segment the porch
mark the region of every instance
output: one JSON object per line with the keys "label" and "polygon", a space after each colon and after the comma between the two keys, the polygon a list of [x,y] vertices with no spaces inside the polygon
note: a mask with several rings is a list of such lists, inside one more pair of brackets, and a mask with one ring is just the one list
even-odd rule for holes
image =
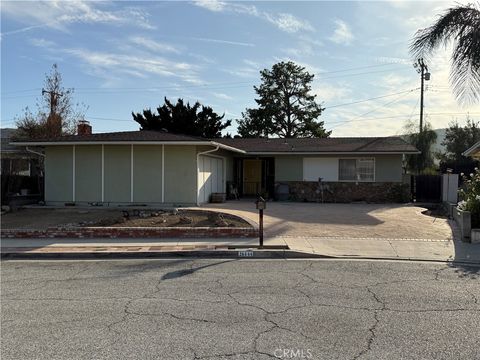
{"label": "porch", "polygon": [[234,159],[234,165],[233,182],[229,183],[228,189],[235,189],[240,197],[247,198],[251,197],[252,198],[260,195],[268,199],[273,199],[275,190],[275,159],[272,157],[238,157]]}

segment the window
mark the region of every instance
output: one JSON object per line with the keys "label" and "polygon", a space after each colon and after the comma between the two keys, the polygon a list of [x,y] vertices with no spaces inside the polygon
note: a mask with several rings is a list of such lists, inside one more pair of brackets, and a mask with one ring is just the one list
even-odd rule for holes
{"label": "window", "polygon": [[359,159],[339,159],[339,181],[374,181],[375,163],[374,158],[361,158]]}

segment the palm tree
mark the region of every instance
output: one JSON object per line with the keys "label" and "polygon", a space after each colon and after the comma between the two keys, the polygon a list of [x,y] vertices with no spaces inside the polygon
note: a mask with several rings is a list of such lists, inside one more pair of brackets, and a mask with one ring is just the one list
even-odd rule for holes
{"label": "palm tree", "polygon": [[411,53],[418,59],[429,55],[441,45],[446,45],[453,41],[453,49],[450,79],[455,97],[461,102],[466,103],[473,103],[478,101],[480,97],[480,10],[478,5],[470,4],[468,5],[460,5],[449,9],[431,26],[417,31],[412,41],[410,48]]}

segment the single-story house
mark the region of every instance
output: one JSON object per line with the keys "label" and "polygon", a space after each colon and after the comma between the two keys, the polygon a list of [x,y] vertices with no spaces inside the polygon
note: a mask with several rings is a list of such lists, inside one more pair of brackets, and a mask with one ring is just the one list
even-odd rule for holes
{"label": "single-story house", "polygon": [[477,160],[480,160],[480,141],[476,143],[468,149],[463,152],[462,155],[466,157],[471,157]]}
{"label": "single-story house", "polygon": [[17,147],[10,144],[17,130],[13,128],[0,128],[0,135],[1,138],[0,143],[0,152],[1,166],[0,171],[1,175],[9,175],[32,176],[39,175],[39,155],[34,151],[28,151],[24,148]]}
{"label": "single-story house", "polygon": [[136,131],[92,134],[90,126],[83,124],[79,135],[66,136],[47,140],[16,142],[17,146],[43,146],[45,153],[45,200],[47,204],[62,205],[66,203],[116,205],[190,205],[208,202],[212,193],[235,192],[244,197],[260,194],[273,198],[280,185],[290,199],[305,201],[337,201],[341,202],[360,200],[382,202],[392,201],[402,186],[402,158],[404,154],[416,154],[418,150],[398,137],[345,138],[251,139],[204,139],[165,132],[149,131]]}

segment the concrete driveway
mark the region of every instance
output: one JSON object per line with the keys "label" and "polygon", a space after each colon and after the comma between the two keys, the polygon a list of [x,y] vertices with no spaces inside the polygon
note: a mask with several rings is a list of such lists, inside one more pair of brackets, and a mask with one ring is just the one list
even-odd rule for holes
{"label": "concrete driveway", "polygon": [[[276,202],[268,202],[264,217],[265,231],[266,237],[299,237],[358,238],[405,239],[440,240],[453,240],[452,226],[447,219],[433,217],[422,214],[425,208],[411,205],[383,204],[331,204]],[[258,212],[253,201],[243,201],[231,201],[221,204],[208,204],[203,208],[220,209],[225,212],[239,215],[254,222],[258,223]]]}

